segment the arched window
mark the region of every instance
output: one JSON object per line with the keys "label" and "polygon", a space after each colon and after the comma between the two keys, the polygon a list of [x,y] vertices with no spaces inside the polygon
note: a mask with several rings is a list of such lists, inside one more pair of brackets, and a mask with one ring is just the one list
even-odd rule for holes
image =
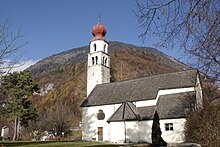
{"label": "arched window", "polygon": [[93,66],[95,62],[94,61],[94,57],[92,57],[92,64]]}
{"label": "arched window", "polygon": [[105,58],[105,64],[107,67],[107,58]]}
{"label": "arched window", "polygon": [[106,43],[104,46],[104,52],[106,52]]}
{"label": "arched window", "polygon": [[102,62],[103,65],[104,63],[105,57],[103,57]]}
{"label": "arched window", "polygon": [[95,57],[96,63],[97,65],[98,63],[98,57],[97,56]]}
{"label": "arched window", "polygon": [[94,46],[94,51],[96,51],[96,44],[92,45]]}

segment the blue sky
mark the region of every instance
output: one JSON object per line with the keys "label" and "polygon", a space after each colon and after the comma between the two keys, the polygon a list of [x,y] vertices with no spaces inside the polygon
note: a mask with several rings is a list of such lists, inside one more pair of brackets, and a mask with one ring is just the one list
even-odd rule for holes
{"label": "blue sky", "polygon": [[[21,40],[29,42],[23,48],[24,54],[21,60],[38,60],[69,49],[88,45],[90,40],[92,37],[91,31],[92,27],[97,24],[98,16],[100,11],[101,17],[101,23],[105,25],[107,29],[106,39],[110,41],[117,41],[142,46],[155,47],[153,46],[158,40],[155,38],[151,38],[144,43],[138,38],[138,34],[142,31],[138,26],[136,17],[133,12],[136,8],[136,4],[134,0],[59,0],[0,0],[0,22],[4,21],[4,19],[9,18],[10,27],[15,30],[21,27],[22,31],[26,36]],[[181,57],[176,51],[170,50],[162,50],[167,54],[176,58]]]}

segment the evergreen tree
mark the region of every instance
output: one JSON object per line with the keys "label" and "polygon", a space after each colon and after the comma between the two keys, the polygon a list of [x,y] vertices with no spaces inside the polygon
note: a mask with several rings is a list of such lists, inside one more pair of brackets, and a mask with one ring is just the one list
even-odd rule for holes
{"label": "evergreen tree", "polygon": [[6,100],[5,105],[0,108],[1,112],[5,118],[9,120],[10,121],[14,121],[14,135],[13,140],[17,140],[19,136],[19,132],[18,130],[20,126],[24,126],[25,128],[28,124],[28,120],[35,120],[38,116],[36,110],[29,99],[27,98],[30,96],[36,91],[39,90],[37,83],[34,80],[31,75],[28,71],[24,71],[19,73],[17,72],[11,73],[6,75],[1,78],[1,80],[0,91],[2,96],[3,94]]}
{"label": "evergreen tree", "polygon": [[157,111],[155,111],[154,118],[153,117],[152,132],[151,136],[152,140],[152,145],[155,146],[166,146],[167,144],[163,139],[161,136],[162,133],[160,127],[159,119],[159,115],[158,115]]}

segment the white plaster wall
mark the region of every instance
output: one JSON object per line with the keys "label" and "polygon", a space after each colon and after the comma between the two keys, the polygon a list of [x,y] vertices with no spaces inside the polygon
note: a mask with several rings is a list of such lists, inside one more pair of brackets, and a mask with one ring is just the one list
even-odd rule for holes
{"label": "white plaster wall", "polygon": [[[87,109],[86,113],[83,118],[84,118],[83,124],[84,126],[82,127],[87,129],[84,129],[85,134],[83,135],[86,136],[82,138],[85,140],[94,140],[98,141],[98,127],[103,127],[103,140],[109,140],[108,134],[107,131],[109,130],[108,127],[108,123],[106,122],[108,117],[109,117],[110,113],[112,113],[114,109],[113,106],[107,105],[109,106],[103,106],[89,107],[85,108]],[[105,119],[103,120],[98,120],[97,117],[98,110],[102,109],[105,114]]]}
{"label": "white plaster wall", "polygon": [[[122,143],[124,141],[125,137],[124,122],[115,122],[107,123],[107,119],[115,112],[120,105],[118,103],[117,105],[113,105],[99,106],[84,108],[82,109],[88,109],[85,111],[87,115],[83,114],[83,139],[86,140],[94,140],[98,141],[98,127],[103,127],[103,141]],[[160,120],[160,127],[162,132],[162,136],[165,141],[168,142],[183,142],[184,140],[184,130],[185,118],[182,118],[178,119],[166,119]],[[142,141],[151,142],[151,136],[152,120],[148,120],[150,121],[129,121],[125,122],[126,124],[126,135],[127,141],[137,142]],[[98,120],[97,117],[97,113],[101,108],[105,114],[105,119],[103,120]],[[172,131],[166,131],[165,128],[165,123],[173,123],[173,126],[174,130]]]}
{"label": "white plaster wall", "polygon": [[102,75],[101,77],[102,73],[101,70],[101,66],[97,65],[92,66],[94,67],[88,67],[87,74],[87,97],[94,88],[97,84],[101,84],[102,80]]}
{"label": "white plaster wall", "polygon": [[109,136],[110,134],[110,140],[108,141],[115,143],[123,143],[125,138],[124,127],[124,122],[112,122],[108,125],[110,126]]}
{"label": "white plaster wall", "polygon": [[[107,105],[103,106],[97,106],[94,108],[97,115],[98,110],[102,109],[101,110],[105,113],[105,119],[103,120],[98,120],[96,115],[95,118],[96,116],[95,120],[96,118],[95,126],[96,124],[96,130],[99,127],[103,127],[103,141],[109,141],[110,139],[110,132],[108,132],[112,129],[110,129],[110,125],[107,123],[107,119],[114,113],[114,105]],[[96,134],[97,142],[98,140],[98,134]]]}
{"label": "white plaster wall", "polygon": [[[111,131],[117,130],[118,125],[115,126],[113,125],[112,129],[111,126],[112,123],[107,123],[107,119],[117,110],[120,105],[119,104],[115,105],[111,105],[99,106],[89,107],[83,108],[83,140],[89,140],[96,139],[94,140],[98,141],[98,127],[103,127],[103,141],[111,141]],[[105,114],[105,119],[103,120],[98,120],[97,117],[98,110],[100,110],[101,109]]]}
{"label": "white plaster wall", "polygon": [[135,107],[143,107],[148,106],[152,106],[156,105],[157,101],[157,99],[152,99],[154,100],[147,100],[135,102],[133,103],[137,106]]}
{"label": "white plaster wall", "polygon": [[102,66],[103,65],[93,65],[95,66],[88,67],[87,74],[87,97],[94,88],[97,84],[105,83],[109,83],[110,81],[110,68]]}
{"label": "white plaster wall", "polygon": [[[87,78],[87,97],[97,84],[105,83],[109,83],[110,81],[110,57],[108,54],[108,43],[102,40],[95,40],[90,43],[90,52],[88,55],[88,59]],[[94,51],[94,44],[96,44],[96,51]],[[107,59],[107,63],[103,62],[103,57],[105,61],[105,59]],[[92,62],[92,58],[94,58],[94,65]],[[97,64],[96,63],[96,57],[98,57]],[[106,46],[105,48],[104,50],[104,46]]]}
{"label": "white plaster wall", "polygon": [[[98,51],[99,52],[89,53],[88,54],[88,67],[94,66],[94,65],[100,65],[101,64],[105,66],[110,67],[110,56],[108,54]],[[103,56],[106,60],[107,57],[107,64],[104,64],[103,60]],[[98,61],[97,64],[96,63],[95,57],[97,56],[98,57]],[[92,62],[92,58],[94,58],[95,64],[93,65]]]}
{"label": "white plaster wall", "polygon": [[[99,52],[97,51],[102,51],[108,54],[108,43],[104,42],[106,41],[100,40],[96,40],[91,42],[90,43],[90,53]],[[96,51],[94,51],[94,44],[96,44]],[[104,46],[106,46],[105,48],[104,50]]]}
{"label": "white plaster wall", "polygon": [[125,139],[125,124],[126,126],[126,140],[129,141],[133,142],[146,141],[150,142],[151,140],[151,127],[152,121],[140,121],[142,122],[134,121],[126,121],[125,123],[123,122],[111,122],[110,125],[111,130],[110,131],[110,142],[119,143],[123,143]]}
{"label": "white plaster wall", "polygon": [[114,113],[119,107],[123,104],[114,104]]}
{"label": "white plaster wall", "polygon": [[128,121],[130,122],[125,122],[126,126],[126,135],[127,141],[136,142],[138,142],[140,139],[141,132],[139,131],[141,131],[140,128],[140,123],[137,121]]}
{"label": "white plaster wall", "polygon": [[140,101],[136,102],[136,107],[152,106],[156,105],[156,104],[158,100],[161,95],[173,94],[186,92],[195,91],[195,88],[193,87],[190,87],[186,88],[180,88],[172,89],[160,90],[158,91],[156,99],[150,100]]}
{"label": "white plaster wall", "polygon": [[158,97],[158,96],[162,95],[173,94],[187,92],[196,90],[193,88],[195,87],[190,87],[186,88],[179,88],[173,89],[159,90],[158,92],[157,99]]}
{"label": "white plaster wall", "polygon": [[150,120],[148,121],[141,121],[140,124],[140,129],[139,127],[140,131],[140,136],[139,134],[140,138],[139,140],[142,141],[151,142],[151,138],[152,126],[152,122],[154,121]]}
{"label": "white plaster wall", "polygon": [[110,82],[110,68],[105,67],[97,65],[92,66],[94,67],[88,67],[87,74],[87,97],[94,88],[97,84],[108,83]]}
{"label": "white plaster wall", "polygon": [[[172,143],[173,142],[183,142],[184,140],[184,127],[186,119],[185,118],[181,118],[179,119],[166,119],[160,120],[160,127],[162,132],[162,136],[165,141],[168,142]],[[151,137],[152,130],[152,126],[153,120],[148,120],[150,121],[144,121],[140,122],[140,140],[143,140],[148,142],[152,142]],[[165,131],[165,123],[173,123],[174,130],[172,131]]]}
{"label": "white plaster wall", "polygon": [[[162,132],[162,136],[165,141],[168,142],[172,143],[173,142],[178,142],[176,143],[184,142],[185,138],[184,133],[184,127],[186,120],[185,118],[182,118],[178,119],[168,119],[160,120],[160,127]],[[173,123],[173,126],[174,130],[172,131],[165,131],[165,123]]]}
{"label": "white plaster wall", "polygon": [[[147,121],[143,121],[137,122],[139,121],[133,121],[125,122],[126,124],[126,135],[127,141],[137,142],[142,141],[148,142],[152,142],[151,138],[152,126],[153,121],[151,120]],[[162,132],[162,136],[165,141],[169,143],[176,142],[183,142],[184,140],[184,130],[185,118],[181,118],[179,119],[170,119],[160,120],[160,127]],[[111,127],[111,133],[110,139],[111,137],[111,142],[116,142],[120,143],[124,141],[124,123],[122,122],[113,122],[115,123],[110,123]],[[173,123],[174,130],[172,131],[165,131],[165,123]]]}
{"label": "white plaster wall", "polygon": [[83,108],[82,109],[82,113],[83,111],[82,116],[82,140],[89,140],[87,141],[94,140],[96,137],[96,129],[93,124],[94,124],[96,120],[93,118],[95,118],[95,114],[92,108],[91,110],[91,107],[85,107]]}

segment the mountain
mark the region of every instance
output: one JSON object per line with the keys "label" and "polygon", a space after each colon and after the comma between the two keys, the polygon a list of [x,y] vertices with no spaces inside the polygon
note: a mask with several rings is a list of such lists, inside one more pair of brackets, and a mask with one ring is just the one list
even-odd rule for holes
{"label": "mountain", "polygon": [[[81,119],[81,108],[79,107],[82,101],[86,96],[86,85],[87,63],[87,54],[89,51],[89,46],[83,46],[83,47],[71,49],[51,56],[44,59],[33,65],[28,69],[33,75],[38,82],[40,89],[40,94],[35,95],[31,99],[37,108],[40,116],[39,120],[42,124],[40,128],[42,128],[46,125],[43,123],[48,121],[47,128],[51,122],[57,122],[48,119],[56,118],[60,118],[65,119],[66,126],[72,127],[78,123]],[[156,49],[152,48],[144,47],[140,47],[115,41],[111,41],[109,45],[110,56],[111,62],[111,82],[119,81],[147,76],[155,74],[165,73],[190,69],[190,67],[180,62],[175,59],[164,54]],[[61,112],[62,117],[57,117],[58,113],[54,112]],[[51,125],[52,130],[53,125]],[[63,115],[66,114],[65,117]],[[50,117],[54,115],[54,117]]]}
{"label": "mountain", "polygon": [[[56,54],[41,60],[34,65],[27,69],[34,75],[37,75],[49,72],[49,71],[56,70],[61,66],[65,64],[65,65],[69,65],[75,63],[81,62],[82,61],[87,60],[87,54],[89,51],[89,46],[84,46],[79,48],[75,48]],[[180,62],[173,58],[168,56],[161,52],[156,49],[147,47],[140,47],[115,41],[110,41],[109,48],[110,53],[114,51],[121,50],[126,50],[135,49],[138,51],[143,52],[146,54],[150,55],[154,55],[157,59],[162,61],[170,66],[180,70],[187,69],[191,68],[190,67]]]}

